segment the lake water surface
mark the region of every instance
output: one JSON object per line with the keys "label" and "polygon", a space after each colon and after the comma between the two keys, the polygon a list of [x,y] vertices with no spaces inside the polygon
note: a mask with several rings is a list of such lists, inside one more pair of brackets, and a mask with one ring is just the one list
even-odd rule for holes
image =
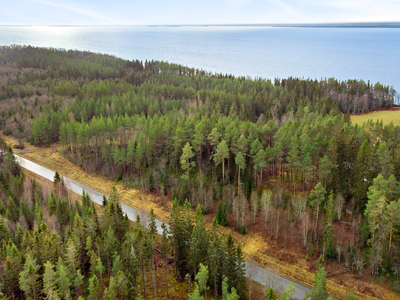
{"label": "lake water surface", "polygon": [[152,60],[161,60],[185,65],[214,72],[255,77],[271,78],[300,77],[317,79],[335,77],[341,80],[352,79],[362,79],[374,83],[378,81],[386,85],[394,86],[400,91],[400,29],[396,28],[293,28],[261,27],[162,27],[126,26],[55,27],[0,26],[0,45],[18,44],[84,50],[110,54],[127,59]]}

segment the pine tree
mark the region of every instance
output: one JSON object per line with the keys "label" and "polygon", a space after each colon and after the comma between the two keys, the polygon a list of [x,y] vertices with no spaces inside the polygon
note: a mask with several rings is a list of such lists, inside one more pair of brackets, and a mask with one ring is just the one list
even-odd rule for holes
{"label": "pine tree", "polygon": [[370,169],[372,156],[371,155],[370,148],[368,140],[365,140],[359,150],[357,154],[354,175],[353,193],[355,197],[356,204],[358,211],[363,211],[365,207],[367,199],[367,195],[368,189],[371,184],[372,176]]}
{"label": "pine tree", "polygon": [[116,251],[115,256],[112,269],[112,276],[116,277],[119,271],[123,271],[124,267],[120,256]]}
{"label": "pine tree", "polygon": [[223,226],[228,226],[229,224],[227,217],[227,214],[226,209],[227,211],[226,203],[222,202],[223,201],[218,201],[217,210],[215,217],[215,219],[217,222],[219,224]]}
{"label": "pine tree", "polygon": [[336,187],[335,193],[341,193],[346,199],[348,196],[348,186],[349,178],[347,156],[348,158],[347,147],[347,136],[343,128],[333,141],[334,141],[334,145],[335,157],[336,160],[335,165],[336,166],[335,171],[334,177],[335,189]]}
{"label": "pine tree", "polygon": [[103,275],[105,271],[105,268],[102,262],[101,257],[97,257],[95,265],[95,273],[91,273],[93,274],[97,274],[99,276],[102,287],[104,284],[103,279]]}
{"label": "pine tree", "polygon": [[273,288],[271,286],[267,291],[265,296],[265,300],[276,300],[277,298],[276,294]]}
{"label": "pine tree", "polygon": [[399,144],[396,149],[395,154],[393,160],[393,173],[397,180],[400,181],[400,144]]}
{"label": "pine tree", "polygon": [[257,191],[252,191],[250,199],[251,204],[251,208],[253,212],[253,224],[257,223],[256,222],[256,216],[259,209],[259,197]]}
{"label": "pine tree", "polygon": [[4,291],[6,295],[16,295],[20,290],[20,284],[19,280],[21,277],[20,275],[23,270],[24,266],[22,258],[23,254],[18,250],[17,246],[13,243],[11,239],[7,242],[3,242],[3,249],[5,249],[4,267],[2,273],[2,291]]}
{"label": "pine tree", "polygon": [[190,297],[187,299],[192,300],[203,300],[204,298],[204,297],[200,295],[200,292],[199,287],[196,283],[194,291],[188,295]]}
{"label": "pine tree", "polygon": [[227,296],[227,300],[239,300],[240,298],[240,297],[237,293],[235,288],[233,287],[232,286],[231,293],[230,292]]}
{"label": "pine tree", "polygon": [[215,297],[214,299],[217,299],[218,287],[218,281],[220,277],[221,272],[220,268],[221,264],[220,257],[220,251],[221,241],[220,237],[218,233],[218,227],[216,219],[214,219],[212,223],[212,226],[210,234],[210,241],[208,257],[208,262],[210,269],[210,277],[211,277],[213,281]]}
{"label": "pine tree", "polygon": [[75,292],[78,297],[84,292],[84,278],[85,280],[84,274],[83,276],[80,269],[76,271],[76,273],[74,283]]}
{"label": "pine tree", "polygon": [[297,172],[300,167],[301,163],[300,150],[299,151],[300,146],[300,142],[296,134],[292,137],[290,145],[291,149],[289,152],[289,155],[287,159],[288,163],[286,164],[287,170],[291,170],[292,176],[293,191],[293,195],[296,195],[296,178]]}
{"label": "pine tree", "polygon": [[262,177],[263,173],[263,169],[267,166],[267,156],[266,152],[262,149],[254,156],[253,161],[254,159],[254,167],[256,171],[260,171],[260,182],[261,184],[263,179]]}
{"label": "pine tree", "polygon": [[21,290],[25,292],[25,295],[29,298],[38,299],[40,296],[39,279],[40,275],[39,274],[39,270],[40,266],[36,263],[36,259],[32,258],[30,254],[28,254],[24,266],[23,271],[19,273],[19,283]]}
{"label": "pine tree", "polygon": [[240,182],[240,171],[241,169],[244,170],[246,166],[244,157],[243,156],[242,152],[238,152],[237,156],[236,157],[235,162],[238,167],[238,196],[240,196],[240,191],[241,187]]}
{"label": "pine tree", "polygon": [[222,168],[223,182],[225,182],[225,159],[228,158],[229,158],[229,153],[230,151],[225,140],[223,140],[218,144],[217,148],[213,157],[214,157],[215,165],[217,166],[222,163]]}
{"label": "pine tree", "polygon": [[228,288],[229,290],[228,280],[226,276],[223,276],[222,287],[222,299],[226,300],[229,293]]}
{"label": "pine tree", "polygon": [[92,275],[92,276],[89,280],[89,285],[88,289],[89,293],[88,300],[97,300],[101,298],[101,292],[102,294],[101,287],[101,286],[96,275]]}
{"label": "pine tree", "polygon": [[63,263],[59,263],[57,267],[58,279],[57,277],[58,293],[62,298],[67,299],[69,299],[71,296],[70,288],[72,284],[71,280],[70,279],[70,273],[68,269]]}
{"label": "pine tree", "polygon": [[[6,241],[11,238],[11,236],[10,232],[8,228],[5,224],[3,219],[1,215],[0,216],[0,245],[2,245],[3,241]],[[1,205],[2,203],[2,201],[0,201]]]}
{"label": "pine tree", "polygon": [[226,276],[228,283],[229,286],[233,286],[236,280],[236,276],[237,264],[236,251],[233,238],[231,234],[229,234],[226,238],[223,247],[223,252],[225,253],[224,257],[222,271],[223,269],[223,276]]}
{"label": "pine tree", "polygon": [[220,138],[221,136],[216,127],[214,127],[211,131],[208,137],[210,144],[214,149],[214,151],[215,151],[218,144],[219,144]]}
{"label": "pine tree", "polygon": [[149,230],[147,234],[147,248],[149,255],[149,260],[151,272],[154,298],[155,297],[157,300],[157,295],[156,276],[156,262],[154,254],[156,249],[156,242],[157,226],[156,226],[154,210],[155,209],[151,208],[150,215]]}
{"label": "pine tree", "polygon": [[331,178],[332,172],[334,169],[334,165],[328,155],[324,155],[319,161],[319,176],[320,178],[324,183],[325,190],[327,187],[328,182]]}
{"label": "pine tree", "polygon": [[164,258],[165,275],[166,283],[166,289],[167,299],[168,297],[168,278],[167,265],[168,255],[170,254],[171,250],[171,242],[170,233],[165,223],[162,223],[161,227],[163,231],[161,241],[161,254]]}
{"label": "pine tree", "polygon": [[189,181],[189,174],[191,169],[195,167],[195,162],[190,162],[190,160],[195,154],[194,152],[193,154],[192,148],[189,143],[188,141],[185,146],[182,150],[182,155],[180,159],[181,167],[184,172],[183,176],[182,174],[182,179],[186,181]]}
{"label": "pine tree", "polygon": [[239,295],[244,298],[245,297],[246,283],[245,279],[246,271],[246,267],[243,252],[241,247],[239,243],[237,246],[236,253],[236,268],[235,280],[233,284],[233,287],[235,287]]}
{"label": "pine tree", "polygon": [[65,257],[66,265],[71,273],[75,274],[77,269],[79,268],[79,263],[78,250],[72,238],[69,238],[67,244],[65,251]]}
{"label": "pine tree", "polygon": [[315,275],[315,279],[314,280],[315,286],[311,291],[311,299],[320,300],[324,300],[328,299],[328,295],[326,289],[326,272],[324,267],[319,267]]}
{"label": "pine tree", "polygon": [[54,265],[51,262],[47,261],[44,265],[43,284],[43,290],[46,295],[53,293],[54,295],[53,290],[56,294],[56,273],[54,269]]}
{"label": "pine tree", "polygon": [[[208,243],[207,234],[200,205],[198,205],[196,210],[196,214],[195,225],[191,236],[190,245],[189,258],[189,262],[194,274],[196,274],[198,270],[199,265],[206,260],[208,253],[207,254],[208,247]],[[201,289],[201,284],[200,287]]]}
{"label": "pine tree", "polygon": [[390,154],[388,146],[389,145],[385,142],[380,143],[380,144],[376,154],[378,160],[379,166],[379,173],[382,173],[383,177],[386,179],[390,178],[389,177],[392,173],[392,167]]}
{"label": "pine tree", "polygon": [[[281,294],[279,298],[281,300],[288,300],[292,299],[295,293],[295,285],[294,283],[290,283]],[[313,298],[313,297],[311,298],[317,300],[317,298]]]}
{"label": "pine tree", "polygon": [[199,266],[199,271],[196,276],[195,278],[198,282],[198,287],[200,292],[204,292],[205,298],[206,300],[207,298],[207,290],[209,290],[209,288],[207,285],[208,277],[209,275],[208,266],[204,266],[201,262]]}
{"label": "pine tree", "polygon": [[326,191],[321,182],[318,182],[318,183],[311,192],[309,197],[310,199],[310,206],[314,208],[315,222],[314,227],[314,231],[318,230],[317,229],[318,221],[319,220],[320,208],[323,203],[325,197]]}

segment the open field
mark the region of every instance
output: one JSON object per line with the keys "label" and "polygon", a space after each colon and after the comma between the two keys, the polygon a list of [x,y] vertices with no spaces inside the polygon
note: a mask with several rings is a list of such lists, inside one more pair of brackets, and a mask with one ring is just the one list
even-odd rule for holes
{"label": "open field", "polygon": [[382,120],[384,125],[388,125],[391,121],[395,125],[400,125],[400,108],[396,108],[392,110],[377,111],[365,114],[352,115],[351,118],[352,123],[355,124],[361,125],[371,119],[371,120],[375,121]]}
{"label": "open field", "polygon": [[[111,181],[104,177],[88,173],[64,158],[59,151],[57,145],[47,148],[38,148],[25,143],[26,148],[21,151],[17,151],[19,155],[37,163],[52,170],[57,170],[62,174],[70,178],[105,194],[109,194],[113,185],[117,187],[121,197],[121,202],[142,211],[147,212],[154,207],[157,218],[168,222],[169,214],[171,207],[171,202],[155,195],[132,189]],[[263,267],[275,270],[286,277],[307,286],[313,285],[316,261],[307,261],[303,255],[288,248],[267,237],[265,233],[250,229],[248,234],[242,235],[231,229],[220,227],[220,231],[226,233],[231,232],[235,239],[243,244],[246,259],[253,261]],[[332,277],[327,280],[327,288],[330,294],[334,295],[336,299],[345,299],[348,290],[353,289],[363,299],[400,299],[400,297],[388,290],[388,286],[372,282],[371,277],[366,280],[359,280],[350,274],[343,274],[336,277]],[[334,263],[330,263],[327,269],[334,273],[341,268]],[[2,137],[12,145],[18,144],[15,139],[8,137]],[[206,223],[210,226],[212,219],[212,214],[204,216]]]}

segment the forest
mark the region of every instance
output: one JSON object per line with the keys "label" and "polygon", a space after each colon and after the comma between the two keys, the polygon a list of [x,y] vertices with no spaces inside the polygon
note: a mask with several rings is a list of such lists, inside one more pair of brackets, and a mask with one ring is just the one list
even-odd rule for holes
{"label": "forest", "polygon": [[[269,80],[212,73],[179,65],[156,61],[130,61],[95,53],[16,46],[0,48],[0,127],[4,134],[18,138],[22,149],[24,140],[41,147],[60,142],[64,156],[87,171],[105,175],[128,186],[164,195],[174,201],[176,209],[198,208],[196,214],[214,214],[216,224],[233,227],[243,235],[258,219],[260,228],[284,245],[299,244],[310,259],[335,260],[350,269],[357,276],[368,273],[389,278],[393,284],[393,289],[400,292],[398,277],[400,213],[400,127],[371,121],[361,126],[351,124],[350,114],[394,107],[394,89],[379,83],[372,84],[359,80],[340,81],[333,78],[317,80],[293,78]],[[245,289],[234,286],[239,294]]]}
{"label": "forest", "polygon": [[[171,214],[170,226],[163,224],[163,233],[161,239],[157,239],[157,230],[153,210],[147,215],[143,215],[143,220],[138,216],[134,226],[130,226],[127,217],[123,215],[117,192],[113,190],[108,198],[104,197],[101,211],[97,210],[87,194],[83,193],[81,201],[77,202],[72,200],[61,176],[56,173],[52,187],[43,187],[34,180],[24,176],[10,149],[0,140],[1,153],[0,158],[1,167],[0,236],[1,251],[0,258],[1,299],[61,299],[144,299],[148,298],[157,299],[157,293],[160,289],[160,281],[165,279],[165,289],[159,297],[168,296],[168,264],[174,262],[176,276],[182,278],[195,276],[199,283],[193,291],[193,295],[205,292],[209,282],[213,289],[216,300],[220,293],[227,299],[238,299],[243,296],[246,289],[244,262],[241,247],[234,242],[231,236],[219,235],[216,224],[209,230],[205,227],[201,210],[199,208],[195,216],[191,213],[189,203],[182,206],[175,205]],[[165,270],[165,277],[156,274],[161,262]],[[151,281],[151,291],[146,291],[146,281]]]}
{"label": "forest", "polygon": [[[132,227],[120,205],[118,193],[114,187],[109,197],[103,197],[102,207],[97,209],[85,191],[79,201],[75,201],[67,188],[63,178],[56,171],[53,184],[43,186],[34,179],[26,177],[13,155],[11,148],[0,137],[0,246],[0,299],[110,299],[176,299],[170,292],[175,287],[169,281],[171,277],[189,281],[188,298],[192,300],[207,299],[207,294],[212,294],[214,298],[230,300],[251,299],[251,290],[245,279],[245,263],[240,244],[236,244],[231,235],[226,236],[219,234],[216,220],[210,229],[206,229],[200,205],[194,215],[191,210],[189,201],[182,206],[175,202],[171,213],[169,225],[162,223],[162,236],[157,238],[156,218],[153,209],[146,215],[138,216]],[[315,280],[316,286],[308,296],[314,299],[328,299],[326,288],[326,273],[321,262]],[[265,299],[291,299],[295,292],[295,284],[289,284],[279,295],[272,286],[266,289]],[[350,292],[349,299],[355,296]]]}

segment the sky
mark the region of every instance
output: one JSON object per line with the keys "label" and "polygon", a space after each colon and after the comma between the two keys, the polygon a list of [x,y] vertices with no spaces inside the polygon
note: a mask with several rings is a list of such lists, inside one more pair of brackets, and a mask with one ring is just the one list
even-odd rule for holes
{"label": "sky", "polygon": [[7,25],[161,25],[206,24],[232,24],[311,23],[360,22],[400,22],[400,0],[200,0],[82,0],[78,1],[62,0],[2,0],[0,15],[0,25]]}

